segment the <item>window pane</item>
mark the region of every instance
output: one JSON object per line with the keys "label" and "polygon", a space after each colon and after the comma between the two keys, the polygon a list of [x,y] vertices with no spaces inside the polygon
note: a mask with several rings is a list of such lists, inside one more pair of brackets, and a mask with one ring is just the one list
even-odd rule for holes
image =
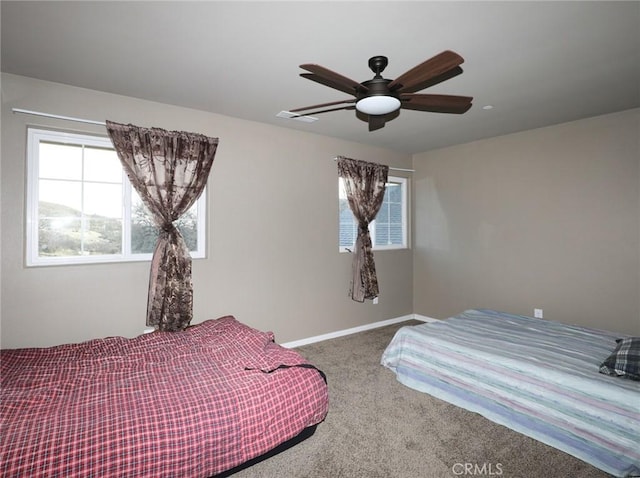
{"label": "window pane", "polygon": [[397,198],[399,202],[390,202],[388,205],[388,235],[388,245],[404,245],[404,232],[405,226],[403,223],[403,213],[405,206],[402,202],[402,187],[399,185],[394,187],[389,188],[389,199]]}
{"label": "window pane", "polygon": [[389,227],[388,223],[383,223],[377,220],[374,222],[375,228],[375,245],[385,245],[390,244],[389,239]]}
{"label": "window pane", "polygon": [[404,229],[401,224],[390,225],[389,238],[390,244],[399,245],[404,244]]}
{"label": "window pane", "polygon": [[[135,190],[132,190],[131,235],[131,251],[135,254],[144,254],[153,253],[158,237],[158,229],[150,213]],[[176,226],[181,233],[189,250],[195,252],[198,248],[198,237],[197,202],[176,222]]]}
{"label": "window pane", "polygon": [[59,179],[78,180],[82,180],[82,147],[78,145],[71,145],[41,142],[39,144],[39,177],[44,178]]}
{"label": "window pane", "polygon": [[115,151],[102,148],[86,147],[84,154],[84,181],[91,181],[122,183],[123,170]]}
{"label": "window pane", "polygon": [[357,225],[354,217],[345,198],[341,198],[339,204],[339,246],[342,247],[352,248],[354,246],[357,235]]}
{"label": "window pane", "polygon": [[151,215],[135,190],[132,190],[131,207],[131,251],[135,254],[143,254],[152,253],[156,244],[158,236],[158,229],[153,220]]}
{"label": "window pane", "polygon": [[39,239],[38,250],[39,256],[49,257],[56,256],[76,256],[80,255],[81,247],[81,222],[80,218],[64,217],[57,218],[44,218],[39,220],[38,225],[38,231]]}
{"label": "window pane", "polygon": [[39,207],[42,207],[43,203],[49,203],[47,207],[51,214],[55,216],[79,216],[82,208],[82,186],[80,182],[70,181],[48,180],[40,180],[39,185]]}
{"label": "window pane", "polygon": [[403,209],[402,204],[389,204],[388,207],[389,215],[388,213],[389,222],[400,224],[402,223]]}
{"label": "window pane", "polygon": [[82,219],[77,217],[41,217],[38,224],[39,243],[38,248],[39,256],[46,257],[53,257],[120,254],[122,249],[122,219],[95,217],[90,217]]}
{"label": "window pane", "polygon": [[94,216],[85,218],[84,225],[82,232],[82,255],[103,255],[120,254],[122,251],[122,218],[113,218]]}
{"label": "window pane", "polygon": [[196,203],[176,222],[176,226],[182,234],[187,246],[190,251],[196,251],[198,247],[197,212]]}
{"label": "window pane", "polygon": [[388,197],[388,201],[392,202],[401,203],[402,201],[402,185],[398,183],[393,183],[391,182],[387,184],[386,189],[385,195]]}
{"label": "window pane", "polygon": [[123,209],[122,202],[122,186],[119,184],[109,184],[84,182],[84,202],[83,207],[85,216],[91,215],[108,217],[113,218],[121,218]]}
{"label": "window pane", "polygon": [[376,222],[383,222],[385,223],[389,221],[389,205],[387,201],[386,203],[386,198],[385,196],[385,200],[381,206],[375,219]]}

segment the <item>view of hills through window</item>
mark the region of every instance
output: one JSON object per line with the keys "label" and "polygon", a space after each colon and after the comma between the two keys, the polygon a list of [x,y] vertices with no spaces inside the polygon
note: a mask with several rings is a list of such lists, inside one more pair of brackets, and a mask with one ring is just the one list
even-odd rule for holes
{"label": "view of hills through window", "polygon": [[[41,256],[105,255],[121,253],[123,237],[122,218],[107,217],[94,214],[82,214],[82,211],[70,208],[62,204],[39,201],[39,252]],[[148,210],[139,199],[133,205],[131,215],[131,254],[148,254],[153,253],[159,233]],[[194,206],[175,223],[183,236],[189,250],[197,250],[197,218]]]}
{"label": "view of hills through window", "polygon": [[[58,263],[66,258],[70,260],[117,257],[121,260],[138,260],[154,251],[159,231],[146,207],[127,179],[116,153],[108,138],[43,130],[31,130],[29,143],[28,250],[31,263],[54,261]],[[175,224],[181,232],[190,251],[198,251],[199,230],[198,225],[199,203],[195,203]]]}

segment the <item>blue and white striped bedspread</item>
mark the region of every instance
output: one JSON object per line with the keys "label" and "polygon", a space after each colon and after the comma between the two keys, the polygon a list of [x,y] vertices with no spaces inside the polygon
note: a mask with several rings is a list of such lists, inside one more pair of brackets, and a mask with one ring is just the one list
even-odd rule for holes
{"label": "blue and white striped bedspread", "polygon": [[609,473],[619,476],[640,476],[640,382],[599,374],[599,366],[614,349],[619,334],[482,309],[473,309],[446,320],[401,328],[383,353],[381,364],[395,372],[398,380],[403,384],[482,415],[491,420],[577,457]]}

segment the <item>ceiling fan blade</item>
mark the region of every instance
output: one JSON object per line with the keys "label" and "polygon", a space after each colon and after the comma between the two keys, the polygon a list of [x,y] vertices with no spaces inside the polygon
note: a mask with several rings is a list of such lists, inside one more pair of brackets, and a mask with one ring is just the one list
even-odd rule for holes
{"label": "ceiling fan blade", "polygon": [[446,113],[461,114],[465,112],[471,108],[473,98],[465,96],[443,95],[417,94],[408,94],[406,95],[401,95],[401,108],[405,109],[421,111]]}
{"label": "ceiling fan blade", "polygon": [[411,93],[419,91],[430,87],[452,78],[459,75],[463,73],[463,69],[458,66],[442,74],[419,83],[415,84],[409,88],[398,87],[398,88],[394,90],[398,93]]}
{"label": "ceiling fan blade", "polygon": [[[351,110],[355,109],[355,105],[348,105],[350,106],[346,106],[335,108],[325,109],[323,110],[300,113],[299,115],[295,115],[294,117],[303,116],[308,116],[329,112],[343,110]],[[294,113],[300,110],[288,110],[292,113]]]}
{"label": "ceiling fan blade", "polygon": [[287,110],[290,112],[296,112],[313,109],[320,108],[324,108],[324,107],[337,105],[345,103],[353,103],[357,100],[353,99],[346,99],[348,100],[344,100],[326,103],[320,104],[304,107],[293,109]]}
{"label": "ceiling fan blade", "polygon": [[403,88],[405,91],[415,85],[419,84],[436,77],[462,64],[465,60],[459,55],[451,50],[447,50],[427,60],[401,75],[388,84],[389,89],[394,89]]}
{"label": "ceiling fan blade", "polygon": [[326,79],[314,74],[310,73],[301,73],[300,76],[316,82],[323,85],[343,92],[355,96],[357,92],[351,87],[346,87],[346,86]]}
{"label": "ceiling fan blade", "polygon": [[347,89],[350,93],[355,95],[357,91],[364,92],[368,91],[368,88],[353,80],[326,68],[316,64],[304,64],[299,67],[310,72],[321,78]]}
{"label": "ceiling fan blade", "polygon": [[374,131],[380,129],[384,127],[386,122],[386,117],[383,115],[369,115],[368,121],[369,131]]}

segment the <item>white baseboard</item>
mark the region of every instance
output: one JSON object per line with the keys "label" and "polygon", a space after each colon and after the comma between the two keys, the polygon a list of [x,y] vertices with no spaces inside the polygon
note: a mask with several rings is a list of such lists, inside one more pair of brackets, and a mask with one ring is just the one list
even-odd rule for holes
{"label": "white baseboard", "polygon": [[413,319],[425,322],[434,322],[439,320],[441,319],[437,319],[430,317],[418,314],[413,314]]}
{"label": "white baseboard", "polygon": [[356,327],[351,328],[329,333],[281,344],[280,345],[286,348],[293,348],[318,342],[344,336],[393,324],[410,320],[416,320],[426,322],[431,322],[437,320],[429,317],[417,314],[410,314],[403,316],[381,321]]}

